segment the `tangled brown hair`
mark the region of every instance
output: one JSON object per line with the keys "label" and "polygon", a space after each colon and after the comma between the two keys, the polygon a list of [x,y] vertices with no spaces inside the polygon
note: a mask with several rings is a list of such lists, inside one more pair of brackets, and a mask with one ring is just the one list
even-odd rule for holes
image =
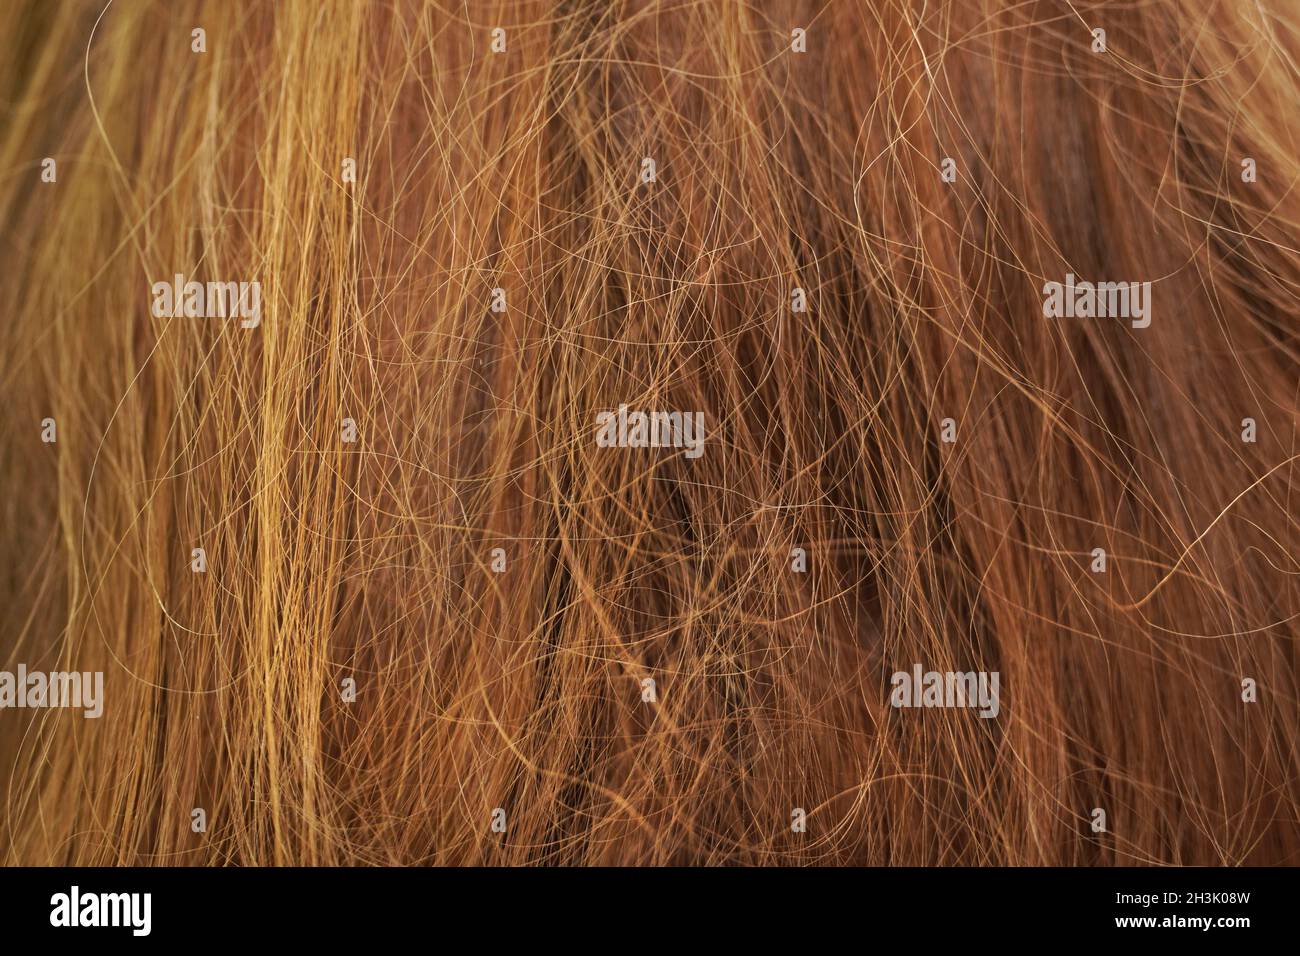
{"label": "tangled brown hair", "polygon": [[[0,860],[12,864],[1280,864],[1300,862],[1300,524],[1297,505],[1300,21],[1290,0],[1158,0],[1137,4],[980,0],[222,0],[14,0],[0,5],[0,211],[6,260],[0,357],[0,667],[103,674],[103,716],[50,707],[0,709]],[[999,712],[892,706],[891,674],[925,671],[1000,674]],[[703,412],[702,453],[598,442],[597,415],[619,409]],[[1068,279],[1149,283],[1149,320],[1045,316],[1045,285]],[[159,314],[150,289],[173,280],[259,282],[261,321]]]}

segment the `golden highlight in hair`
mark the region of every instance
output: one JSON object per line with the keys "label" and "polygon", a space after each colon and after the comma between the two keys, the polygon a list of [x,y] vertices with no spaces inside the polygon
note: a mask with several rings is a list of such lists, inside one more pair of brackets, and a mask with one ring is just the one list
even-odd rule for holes
{"label": "golden highlight in hair", "polygon": [[6,278],[1,288],[0,860],[9,864],[780,864],[979,865],[1284,864],[1300,862],[1300,504],[1297,500],[1300,23],[1286,0],[1154,0],[1145,4],[794,0],[224,0],[17,0],[0,5],[0,202]]}

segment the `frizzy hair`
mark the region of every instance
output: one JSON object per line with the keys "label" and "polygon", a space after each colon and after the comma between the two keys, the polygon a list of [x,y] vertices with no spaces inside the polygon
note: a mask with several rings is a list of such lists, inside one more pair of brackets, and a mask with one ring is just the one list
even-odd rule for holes
{"label": "frizzy hair", "polygon": [[[1293,864],[1300,861],[1298,374],[1297,20],[1285,1],[1161,0],[1141,4],[790,0],[18,1],[0,4],[0,210],[7,270],[1,293],[2,666],[104,672],[104,712],[0,709],[0,860],[9,864]],[[890,676],[914,667],[1000,674],[1000,712],[890,706]],[[618,408],[704,413],[703,452],[597,445],[596,415]],[[152,314],[150,286],[178,274],[198,282],[258,281],[262,321]],[[1149,328],[1115,317],[1045,317],[1043,288],[1065,278],[1150,283]]]}

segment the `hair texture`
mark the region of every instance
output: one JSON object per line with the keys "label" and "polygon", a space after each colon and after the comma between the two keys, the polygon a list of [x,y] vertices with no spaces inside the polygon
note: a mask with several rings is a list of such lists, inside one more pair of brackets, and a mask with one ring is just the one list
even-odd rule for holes
{"label": "hair texture", "polygon": [[[392,0],[16,0],[0,4],[0,208],[5,262],[0,359],[0,667],[104,673],[103,717],[56,707],[0,709],[0,861],[10,864],[816,864],[959,865],[1295,864],[1300,861],[1300,511],[1297,500],[1300,24],[1291,0],[1151,0],[1138,4],[981,0]],[[1001,710],[891,707],[891,674],[924,670],[999,673]],[[703,454],[599,443],[597,415],[618,409],[704,412]],[[1046,317],[1045,283],[1086,280],[1150,283],[1148,328],[1119,317]],[[262,321],[155,313],[153,283],[258,281]]]}

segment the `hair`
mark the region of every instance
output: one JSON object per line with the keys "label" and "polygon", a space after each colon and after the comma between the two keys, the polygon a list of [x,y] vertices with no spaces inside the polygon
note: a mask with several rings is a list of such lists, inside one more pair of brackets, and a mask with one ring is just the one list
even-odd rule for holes
{"label": "hair", "polygon": [[[1143,4],[797,0],[475,0],[468,2],[18,0],[0,5],[0,207],[2,236],[0,665],[104,674],[102,717],[55,707],[0,708],[0,861],[10,864],[799,864],[970,865],[1286,864],[1300,862],[1300,508],[1297,504],[1300,23],[1284,0],[1155,0]],[[1000,711],[893,706],[890,676],[915,670],[999,675]],[[702,411],[703,453],[597,442],[599,414]],[[1146,282],[1148,327],[1118,316],[1045,315],[1049,282]],[[153,308],[154,286],[258,282],[259,324]]]}

